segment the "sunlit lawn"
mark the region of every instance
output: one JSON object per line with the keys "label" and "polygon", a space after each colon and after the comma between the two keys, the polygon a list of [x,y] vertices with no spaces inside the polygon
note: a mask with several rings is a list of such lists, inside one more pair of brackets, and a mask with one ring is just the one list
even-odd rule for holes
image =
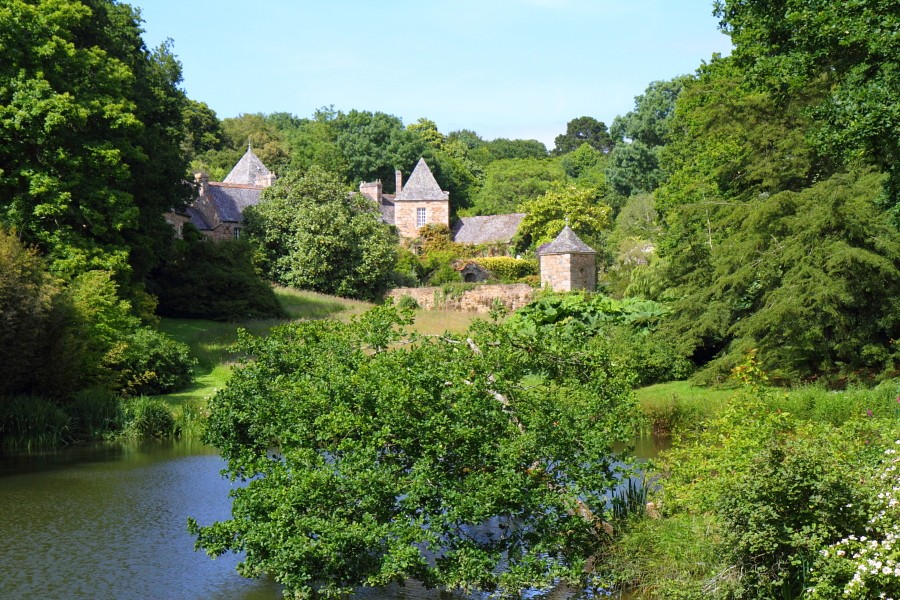
{"label": "sunlit lawn", "polygon": [[[198,363],[195,369],[194,383],[186,389],[179,392],[159,397],[173,405],[178,406],[189,400],[206,400],[225,385],[238,358],[233,349],[236,342],[238,329],[243,328],[255,335],[265,334],[271,327],[287,321],[275,319],[227,323],[195,319],[180,319],[162,318],[159,326],[162,331],[187,344]],[[369,303],[288,288],[276,287],[274,292],[291,320],[333,318],[346,322],[373,306]],[[453,311],[437,310],[432,311],[416,310],[414,329],[421,334],[436,335],[449,331],[453,333],[464,332],[478,315]]]}

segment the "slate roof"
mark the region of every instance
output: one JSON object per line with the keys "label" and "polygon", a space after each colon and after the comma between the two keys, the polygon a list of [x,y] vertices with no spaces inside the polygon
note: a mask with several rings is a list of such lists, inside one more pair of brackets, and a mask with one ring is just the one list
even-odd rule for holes
{"label": "slate roof", "polygon": [[263,188],[258,186],[230,184],[226,183],[210,182],[208,196],[220,220],[224,222],[241,222],[243,212],[246,207],[258,204],[260,200],[260,195]]}
{"label": "slate roof", "polygon": [[422,201],[437,200],[444,201],[449,200],[449,193],[441,190],[441,189],[423,158],[420,158],[416,166],[402,189],[395,197],[395,201]]}
{"label": "slate roof", "polygon": [[382,220],[389,225],[395,225],[395,213],[394,196],[382,195],[382,202],[379,206],[382,214]]}
{"label": "slate roof", "polygon": [[582,241],[567,224],[554,241],[543,245],[536,252],[538,256],[554,254],[569,254],[573,253],[580,254],[596,254],[595,250],[591,248]]}
{"label": "slate roof", "polygon": [[224,183],[228,183],[250,185],[261,185],[270,172],[261,161],[253,152],[249,146],[247,151],[234,167],[224,180]]}
{"label": "slate roof", "polygon": [[200,210],[192,206],[187,206],[185,212],[190,218],[190,222],[199,230],[210,230],[211,227]]}
{"label": "slate roof", "polygon": [[481,244],[494,242],[509,243],[517,231],[527,213],[513,213],[509,214],[468,217],[462,217],[454,223],[452,230],[452,237],[455,242],[470,244]]}

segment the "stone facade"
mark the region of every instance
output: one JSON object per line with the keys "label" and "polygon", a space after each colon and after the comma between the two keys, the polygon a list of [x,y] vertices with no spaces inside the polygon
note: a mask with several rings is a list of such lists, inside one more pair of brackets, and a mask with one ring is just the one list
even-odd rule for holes
{"label": "stone facade", "polygon": [[540,261],[541,287],[548,287],[555,291],[585,290],[592,291],[596,288],[596,254],[576,254],[564,254],[542,255]]}
{"label": "stone facade", "polygon": [[420,308],[427,310],[438,309],[456,310],[465,312],[488,313],[498,303],[513,311],[526,305],[532,300],[537,290],[526,284],[512,284],[510,285],[479,285],[471,289],[463,291],[457,294],[445,292],[442,287],[410,288],[397,288],[390,291],[387,296],[397,301],[404,296],[409,296],[416,300]]}
{"label": "stone facade", "polygon": [[418,238],[420,228],[417,224],[417,209],[425,209],[425,224],[443,224],[449,228],[449,214],[450,210],[449,201],[438,201],[411,201],[395,202],[394,209],[394,223],[401,237],[406,238]]}
{"label": "stone facade", "polygon": [[[450,224],[450,204],[449,193],[442,190],[424,160],[420,159],[404,186],[401,172],[397,170],[395,183],[396,191],[395,195],[384,194],[382,182],[361,182],[359,189],[360,193],[377,204],[385,222],[396,227],[401,238],[413,239],[419,236],[419,231],[424,224],[441,224],[449,228]],[[424,223],[419,220],[419,210],[424,210]]]}
{"label": "stone facade", "polygon": [[596,287],[597,274],[596,261],[596,251],[585,244],[567,224],[554,241],[539,248],[537,252],[540,259],[540,276],[542,287],[548,287],[554,291],[565,292],[576,290],[594,291]]}

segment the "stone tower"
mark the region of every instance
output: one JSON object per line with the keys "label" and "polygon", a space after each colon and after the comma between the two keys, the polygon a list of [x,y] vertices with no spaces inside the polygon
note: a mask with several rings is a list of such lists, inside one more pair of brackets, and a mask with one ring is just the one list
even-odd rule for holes
{"label": "stone tower", "polygon": [[[394,216],[395,224],[401,237],[408,238],[414,238],[418,236],[419,229],[426,224],[443,224],[449,228],[449,193],[441,190],[424,159],[420,159],[405,185],[396,194],[394,201]],[[400,180],[398,176],[398,188]]]}
{"label": "stone tower", "polygon": [[597,274],[596,261],[596,251],[585,244],[567,224],[554,241],[539,248],[537,252],[540,262],[540,275],[542,287],[548,287],[555,291],[565,292],[575,290],[595,291]]}

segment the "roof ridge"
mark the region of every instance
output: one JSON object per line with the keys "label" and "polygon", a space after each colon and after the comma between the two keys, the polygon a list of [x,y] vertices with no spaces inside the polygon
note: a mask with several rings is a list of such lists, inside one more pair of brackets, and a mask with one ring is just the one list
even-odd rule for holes
{"label": "roof ridge", "polygon": [[420,158],[406,183],[399,192],[395,194],[395,201],[416,201],[429,200],[442,201],[449,200],[449,193],[442,190],[433,175],[424,158]]}
{"label": "roof ridge", "polygon": [[539,255],[576,253],[589,254],[596,254],[597,252],[581,240],[567,223],[558,236],[551,242],[540,247],[537,253]]}

